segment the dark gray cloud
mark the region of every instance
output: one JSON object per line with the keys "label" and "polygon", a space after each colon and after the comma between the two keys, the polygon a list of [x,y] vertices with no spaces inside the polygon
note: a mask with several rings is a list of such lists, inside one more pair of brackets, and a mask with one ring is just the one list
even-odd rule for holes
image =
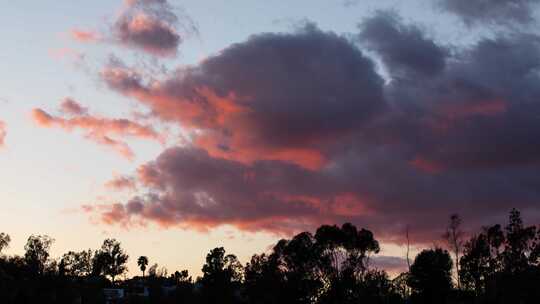
{"label": "dark gray cloud", "polygon": [[[540,81],[540,42],[537,37],[522,34],[503,36],[492,39],[484,39],[452,58],[452,62],[441,75],[424,80],[420,85],[409,81],[395,81],[387,87],[388,95],[398,114],[393,117],[388,127],[389,132],[404,140],[418,155],[430,160],[432,164],[441,168],[486,167],[538,163],[539,142],[536,135],[538,124],[537,114],[540,109],[538,102],[540,90],[536,84]],[[403,130],[396,134],[395,129]]]}
{"label": "dark gray cloud", "polygon": [[513,26],[527,24],[534,21],[533,17],[536,6],[540,1],[536,0],[439,0],[435,3],[440,7],[458,16],[468,25],[484,24],[501,25],[503,24]]}
{"label": "dark gray cloud", "polygon": [[[126,204],[125,209],[120,212],[104,213],[104,220],[108,222],[129,222],[132,217],[142,217],[153,220],[163,225],[177,225],[203,229],[224,224],[233,224],[248,230],[266,229],[278,232],[290,232],[313,223],[318,217],[322,207],[319,203],[319,199],[330,194],[324,187],[327,183],[324,177],[292,164],[268,161],[259,161],[250,166],[234,161],[210,157],[206,151],[194,148],[171,148],[163,153],[153,162],[147,164],[140,168],[137,178],[143,186],[159,189],[159,195],[149,195],[135,198]],[[314,196],[312,202],[304,202],[305,194]],[[319,190],[310,189],[314,185],[320,185]],[[296,217],[303,219],[300,221],[292,219]],[[295,188],[290,187],[292,183],[296,184]]]}
{"label": "dark gray cloud", "polygon": [[199,139],[199,145],[205,147],[213,154],[232,159],[248,161],[264,156],[269,160],[276,159],[295,161],[309,167],[319,167],[326,161],[321,146],[347,136],[385,108],[382,78],[375,72],[373,63],[355,46],[344,38],[333,33],[323,32],[310,24],[293,34],[263,34],[253,36],[245,42],[230,46],[215,56],[210,57],[197,66],[180,70],[169,78],[146,86],[138,74],[117,64],[104,69],[102,76],[109,87],[123,94],[138,98],[150,107],[155,115],[163,119],[176,121],[187,127],[194,127],[206,131]]}
{"label": "dark gray cloud", "polygon": [[428,38],[423,30],[417,26],[413,25],[406,25],[402,23],[398,15],[393,12],[387,11],[379,11],[373,16],[365,20],[360,26],[361,31],[358,37],[359,43],[376,52],[381,58],[393,77],[402,77],[414,78],[424,76],[433,76],[441,72],[445,66],[445,61],[449,53],[447,49],[435,43],[432,39]]}
{"label": "dark gray cloud", "polygon": [[502,220],[513,206],[533,215],[530,220],[539,221],[538,203],[540,199],[540,118],[540,46],[538,37],[517,32],[485,38],[450,53],[433,41],[417,26],[404,24],[397,16],[379,14],[364,22],[359,37],[367,43],[394,77],[386,85],[375,71],[374,65],[353,42],[333,33],[321,31],[312,25],[293,33],[270,33],[255,35],[243,42],[235,44],[195,66],[180,69],[167,77],[147,83],[141,75],[121,64],[109,65],[101,75],[110,88],[148,106],[155,117],[197,132],[191,145],[168,149],[155,160],[139,168],[134,178],[143,190],[129,202],[113,205],[101,215],[107,223],[151,221],[164,225],[206,229],[227,224],[251,231],[289,232],[313,228],[320,224],[349,222],[371,229],[382,239],[403,242],[405,226],[410,226],[412,242],[430,244],[441,236],[447,216],[458,211],[462,216],[467,229],[477,229],[482,225]]}
{"label": "dark gray cloud", "polygon": [[407,272],[408,268],[406,259],[398,257],[392,256],[375,256],[370,259],[371,265],[379,269],[383,269],[389,272],[394,273],[398,273]]}

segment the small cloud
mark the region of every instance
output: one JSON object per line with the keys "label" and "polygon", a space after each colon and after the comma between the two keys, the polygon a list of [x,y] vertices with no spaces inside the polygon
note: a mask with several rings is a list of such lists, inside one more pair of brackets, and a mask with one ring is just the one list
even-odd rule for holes
{"label": "small cloud", "polygon": [[164,139],[150,125],[143,125],[125,118],[115,119],[89,115],[87,109],[71,98],[65,98],[61,104],[60,111],[70,117],[54,116],[41,109],[37,108],[33,109],[31,114],[33,119],[39,126],[46,127],[59,127],[70,132],[74,129],[79,129],[85,132],[84,137],[97,143],[111,148],[118,153],[128,159],[133,159],[134,154],[128,144],[120,139],[116,139],[110,136],[142,138],[143,139],[155,140],[163,143]]}
{"label": "small cloud", "polygon": [[102,38],[100,34],[96,32],[87,30],[73,29],[69,32],[70,37],[75,40],[81,42],[89,43],[90,42],[97,42],[102,40]]}
{"label": "small cloud", "polygon": [[5,139],[7,135],[7,127],[6,123],[0,120],[0,147],[3,147],[5,144]]}
{"label": "small cloud", "polygon": [[108,30],[101,33],[92,30],[72,29],[69,33],[70,37],[75,40],[80,42],[91,43],[99,42],[114,43],[126,47],[142,51],[148,54],[159,57],[175,57],[177,53],[179,45],[188,37],[192,35],[198,35],[198,29],[192,19],[180,10],[175,8],[165,0],[130,0],[124,2],[123,8]]}
{"label": "small cloud", "polygon": [[114,178],[110,180],[105,183],[105,187],[114,190],[119,190],[117,191],[126,190],[135,190],[136,188],[136,183],[134,178],[133,177],[125,176],[115,176]]}

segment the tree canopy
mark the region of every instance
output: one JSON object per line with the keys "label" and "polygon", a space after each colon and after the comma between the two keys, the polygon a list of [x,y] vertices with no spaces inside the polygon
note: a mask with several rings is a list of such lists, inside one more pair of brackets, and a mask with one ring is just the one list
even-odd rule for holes
{"label": "tree canopy", "polygon": [[[128,255],[116,239],[106,239],[98,250],[69,251],[58,258],[51,257],[50,250],[54,240],[46,235],[31,235],[26,242],[24,256],[0,255],[0,303],[55,303],[74,302],[79,296],[84,303],[102,303],[102,288],[126,288],[143,285],[149,288],[150,303],[237,304],[351,304],[355,303],[398,304],[456,303],[473,304],[540,303],[540,228],[526,225],[516,209],[510,212],[507,225],[496,224],[484,227],[477,233],[466,236],[453,215],[445,237],[449,251],[437,247],[420,250],[409,268],[403,258],[403,272],[393,277],[374,263],[381,250],[379,242],[370,230],[347,223],[340,225],[322,225],[313,233],[305,231],[278,241],[266,252],[254,255],[244,266],[234,254],[227,252],[223,246],[209,250],[201,270],[202,276],[193,279],[187,270],[169,271],[156,263],[150,266],[148,256],[139,256],[136,262],[144,276],[118,280],[127,270]],[[5,248],[11,242],[8,234],[0,233],[0,248]],[[453,261],[459,256],[459,276],[452,277]]]}

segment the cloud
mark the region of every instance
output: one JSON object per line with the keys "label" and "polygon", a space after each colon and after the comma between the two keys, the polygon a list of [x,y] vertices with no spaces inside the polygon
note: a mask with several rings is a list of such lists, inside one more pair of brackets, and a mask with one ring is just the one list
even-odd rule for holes
{"label": "cloud", "polygon": [[136,188],[136,182],[134,178],[133,177],[125,176],[116,176],[116,177],[105,183],[105,186],[110,189],[119,191],[124,190],[135,190]]}
{"label": "cloud", "polygon": [[393,77],[406,77],[410,78],[427,77],[433,76],[441,72],[445,67],[445,61],[449,53],[448,50],[428,38],[421,28],[415,25],[406,25],[402,23],[399,17],[396,13],[387,11],[379,11],[375,15],[368,18],[360,25],[361,31],[358,37],[358,41],[374,51],[381,57],[386,67],[389,68]]}
{"label": "cloud", "polygon": [[127,143],[119,139],[112,138],[111,136],[142,138],[162,142],[163,138],[151,126],[145,125],[126,119],[113,119],[89,115],[87,108],[83,107],[71,98],[65,98],[61,105],[61,112],[65,113],[68,117],[58,116],[54,116],[38,108],[32,110],[32,117],[39,126],[46,127],[58,127],[70,131],[74,129],[82,129],[85,133],[84,137],[97,143],[111,148],[128,159],[132,159],[134,155]]}
{"label": "cloud", "polygon": [[7,135],[6,126],[5,122],[4,122],[0,120],[0,147],[3,147],[5,144],[5,139]]}
{"label": "cloud", "polygon": [[110,43],[144,52],[151,55],[159,57],[176,57],[179,45],[183,43],[186,38],[194,35],[198,35],[198,30],[197,26],[192,19],[178,8],[173,7],[167,0],[126,0],[123,5],[119,13],[106,30],[102,31],[92,30],[74,29],[70,30],[69,34],[72,39],[81,42],[94,42]]}
{"label": "cloud", "polygon": [[383,269],[392,274],[399,274],[408,271],[408,267],[406,259],[400,257],[390,256],[377,255],[370,258],[370,262],[372,266],[379,269]]}
{"label": "cloud", "polygon": [[344,38],[332,33],[322,32],[311,24],[295,34],[262,34],[251,37],[248,41],[230,46],[217,55],[206,59],[200,65],[181,70],[164,80],[145,83],[138,73],[119,64],[110,65],[102,71],[102,77],[111,89],[127,96],[133,97],[150,107],[155,116],[163,120],[175,122],[186,128],[198,129],[202,132],[196,139],[196,145],[209,151],[211,155],[247,163],[260,159],[289,161],[311,169],[322,167],[328,160],[324,147],[331,147],[332,143],[349,136],[355,130],[367,122],[385,107],[382,88],[383,80],[375,73],[373,63],[363,55],[361,51]]}
{"label": "cloud", "polygon": [[[454,168],[493,167],[534,164],[540,160],[536,155],[540,144],[531,130],[536,129],[538,122],[535,113],[539,106],[536,99],[540,92],[535,83],[540,80],[538,72],[540,65],[540,44],[538,38],[522,34],[492,38],[486,38],[452,58],[453,63],[446,68],[444,72],[420,83],[409,81],[395,81],[387,89],[392,103],[399,108],[399,114],[394,118],[390,132],[394,134],[395,140],[410,141],[409,146],[419,155],[440,167]],[[405,139],[406,134],[414,134],[415,138]],[[395,128],[403,131],[396,133]]]}
{"label": "cloud", "polygon": [[540,1],[536,0],[499,0],[495,1],[485,0],[477,0],[473,1],[467,0],[437,0],[437,5],[443,9],[448,11],[458,16],[469,26],[473,25],[486,23],[493,24],[502,24],[511,25],[532,23],[534,20],[533,15],[534,9]]}
{"label": "cloud", "polygon": [[347,8],[353,7],[359,4],[359,0],[343,0],[342,3],[343,6]]}
{"label": "cloud", "polygon": [[87,115],[88,113],[88,108],[82,106],[77,102],[71,98],[67,97],[62,101],[62,102],[60,106],[61,111],[64,113],[71,115],[80,115],[78,116]]}
{"label": "cloud", "polygon": [[102,38],[100,34],[96,32],[92,31],[77,29],[71,29],[69,33],[70,37],[76,41],[88,43],[89,42],[97,42],[102,40]]}
{"label": "cloud", "polygon": [[[325,177],[296,165],[270,161],[260,161],[252,165],[247,165],[234,161],[212,157],[204,150],[188,147],[167,149],[155,162],[148,163],[139,169],[137,179],[143,186],[156,189],[156,193],[134,198],[124,206],[125,210],[119,213],[120,206],[114,206],[103,213],[104,221],[108,223],[115,221],[125,224],[140,219],[151,220],[163,226],[189,227],[204,230],[224,224],[230,224],[246,230],[254,231],[258,229],[270,230],[278,233],[294,231],[299,228],[319,222],[321,213],[333,214],[338,217],[354,210],[356,215],[369,212],[361,207],[361,203],[355,195],[326,190],[330,181]],[[319,190],[310,189],[317,184]],[[111,214],[120,215],[114,219]]]}
{"label": "cloud", "polygon": [[[324,32],[312,24],[292,33],[269,33],[254,35],[245,41],[234,44],[194,66],[182,67],[164,77],[150,77],[117,61],[107,64],[100,76],[110,89],[148,107],[153,118],[176,125],[193,134],[192,142],[163,151],[156,159],[138,168],[131,177],[139,187],[137,193],[128,201],[103,206],[91,212],[108,224],[135,225],[153,223],[165,227],[206,230],[223,225],[232,225],[242,230],[287,233],[313,229],[319,225],[348,222],[371,229],[383,241],[402,242],[408,225],[413,243],[432,243],[440,238],[448,215],[458,212],[463,217],[466,230],[502,220],[513,206],[532,213],[529,220],[538,222],[540,147],[540,87],[540,41],[537,36],[516,32],[495,35],[449,52],[431,38],[418,26],[404,23],[399,17],[379,13],[364,22],[354,42],[331,32]],[[369,46],[392,77],[386,84],[375,70],[375,65],[356,44]]]}
{"label": "cloud", "polygon": [[81,62],[85,60],[85,54],[71,48],[55,48],[57,49],[53,49],[49,50],[49,53],[53,58],[58,59],[73,59],[78,62]]}

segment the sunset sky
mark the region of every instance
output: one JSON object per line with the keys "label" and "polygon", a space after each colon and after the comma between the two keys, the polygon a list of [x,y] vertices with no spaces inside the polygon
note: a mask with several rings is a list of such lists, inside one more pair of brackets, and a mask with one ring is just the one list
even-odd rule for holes
{"label": "sunset sky", "polygon": [[519,208],[530,223],[540,223],[540,38],[538,31],[539,0],[476,1],[460,0],[369,0],[225,1],[177,0],[3,1],[1,8],[0,87],[0,231],[11,234],[10,254],[21,254],[28,235],[45,233],[55,238],[53,257],[68,251],[99,247],[104,238],[117,237],[130,255],[130,274],[137,274],[136,257],[143,255],[171,270],[188,269],[197,276],[208,250],[221,245],[245,263],[252,254],[267,251],[278,239],[325,224],[351,223],[372,230],[383,245],[379,264],[390,268],[402,266],[405,227],[409,227],[412,242],[419,247],[442,243],[441,236],[450,214],[460,213],[467,231],[473,231],[486,224],[503,221],[511,207]]}

